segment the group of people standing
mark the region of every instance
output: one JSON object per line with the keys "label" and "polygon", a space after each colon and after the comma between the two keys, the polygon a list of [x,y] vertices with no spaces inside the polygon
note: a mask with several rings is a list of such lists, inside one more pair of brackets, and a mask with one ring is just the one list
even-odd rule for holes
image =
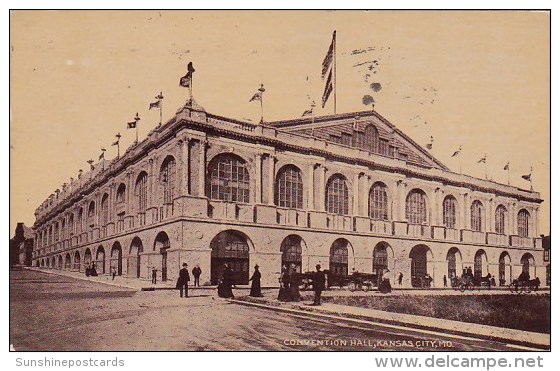
{"label": "group of people standing", "polygon": [[[179,276],[176,284],[176,288],[180,290],[180,297],[183,297],[183,292],[186,299],[188,296],[188,284],[190,281],[190,275],[188,269],[188,264],[183,262],[182,268],[179,272]],[[199,279],[202,272],[201,268],[197,265],[193,268],[192,272],[194,279],[194,287],[200,287]],[[157,272],[154,268],[153,272],[155,271],[157,275]],[[154,278],[152,282],[155,283]]]}
{"label": "group of people standing", "polygon": [[95,262],[91,262],[93,263],[87,263],[85,270],[85,274],[87,277],[92,276],[98,276],[96,269],[96,265]]}
{"label": "group of people standing", "polygon": [[289,264],[287,265],[283,265],[280,276],[279,280],[280,284],[280,288],[278,296],[278,300],[287,302],[290,301],[298,302],[302,300],[300,293],[299,288],[302,282],[301,276],[298,271],[298,266],[294,264],[294,265]]}

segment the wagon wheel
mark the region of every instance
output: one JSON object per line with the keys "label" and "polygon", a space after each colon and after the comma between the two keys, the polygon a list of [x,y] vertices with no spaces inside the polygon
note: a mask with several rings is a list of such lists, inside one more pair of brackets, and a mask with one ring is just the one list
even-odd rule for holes
{"label": "wagon wheel", "polygon": [[531,284],[527,282],[527,283],[524,284],[522,288],[523,288],[525,293],[531,293],[531,292],[533,288]]}
{"label": "wagon wheel", "polygon": [[516,285],[514,283],[510,283],[509,288],[509,289],[511,293],[515,293],[517,291],[516,289]]}
{"label": "wagon wheel", "polygon": [[369,282],[362,284],[362,291],[367,292],[371,289],[371,283]]}
{"label": "wagon wheel", "polygon": [[464,292],[466,290],[467,286],[465,283],[461,283],[458,285],[458,289],[460,292]]}
{"label": "wagon wheel", "polygon": [[352,282],[350,282],[348,286],[349,290],[352,292],[356,291],[357,287],[356,283]]}
{"label": "wagon wheel", "polygon": [[467,284],[466,285],[468,290],[473,291],[475,287],[473,283],[467,282]]}

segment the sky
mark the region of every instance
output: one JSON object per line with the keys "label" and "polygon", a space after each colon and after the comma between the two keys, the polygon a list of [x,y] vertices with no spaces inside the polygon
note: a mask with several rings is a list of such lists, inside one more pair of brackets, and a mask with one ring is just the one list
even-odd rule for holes
{"label": "sky", "polygon": [[[260,105],[249,100],[263,83],[265,90],[263,101],[265,122],[297,118],[316,101],[316,115],[333,114],[332,96],[323,109],[320,104],[324,83],[321,79],[321,64],[331,42],[333,30],[337,31],[337,113],[371,110],[370,96],[375,102],[375,110],[423,146],[433,137],[433,155],[452,170],[481,178],[486,176],[507,185],[508,173],[502,169],[509,161],[511,185],[526,189],[531,185],[520,177],[532,169],[533,187],[544,200],[541,207],[540,232],[550,234],[550,15],[544,12],[512,11],[68,11],[12,11],[10,18],[10,228],[12,235],[17,222],[33,225],[35,208],[66,181],[88,168],[87,159],[96,160],[105,146],[107,159],[116,156],[115,134],[122,133],[121,152],[134,141],[135,132],[125,127],[138,111],[140,140],[159,122],[159,112],[147,109],[158,93],[163,92],[163,117],[169,120],[188,97],[188,91],[178,85],[189,61],[194,65],[193,91],[196,101],[210,113],[257,123],[260,118]],[[450,157],[462,145],[461,157]],[[486,155],[486,166],[476,162]]]}

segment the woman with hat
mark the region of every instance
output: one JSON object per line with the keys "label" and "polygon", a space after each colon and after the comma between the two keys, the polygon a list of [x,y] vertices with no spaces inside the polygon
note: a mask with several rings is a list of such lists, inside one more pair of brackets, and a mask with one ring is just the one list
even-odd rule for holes
{"label": "woman with hat", "polygon": [[253,297],[262,297],[260,280],[261,278],[261,274],[259,270],[259,266],[255,264],[254,268],[255,270],[253,274],[249,280],[252,281],[250,293],[249,295]]}

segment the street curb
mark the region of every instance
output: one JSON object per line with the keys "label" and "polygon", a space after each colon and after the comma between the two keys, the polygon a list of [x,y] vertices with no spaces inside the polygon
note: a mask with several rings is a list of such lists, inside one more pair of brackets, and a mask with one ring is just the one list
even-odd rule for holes
{"label": "street curb", "polygon": [[140,291],[140,289],[136,287],[126,285],[112,282],[107,282],[89,279],[87,278],[76,276],[64,274],[60,272],[52,271],[47,270],[37,269],[33,267],[25,267],[24,269],[32,271],[55,275],[60,276],[72,278],[83,281],[96,283],[108,285],[116,287],[126,288],[132,290],[136,291]]}
{"label": "street curb", "polygon": [[[360,323],[397,325],[413,329],[433,331],[446,334],[463,336],[475,339],[487,340],[536,348],[543,350],[549,350],[551,345],[538,342],[533,342],[525,340],[520,340],[509,337],[496,335],[488,335],[457,330],[453,330],[437,327],[389,319],[371,317],[366,315],[355,315],[346,313],[334,312],[315,307],[307,307],[299,305],[295,305],[291,308],[270,305],[262,303],[258,303],[236,299],[230,299],[231,302],[241,305],[250,306],[285,313],[290,313],[327,318],[331,319],[335,318],[350,322]],[[476,324],[465,323],[473,328]],[[542,334],[538,333],[538,335],[546,335],[550,338],[550,334]],[[502,330],[500,327],[495,330]]]}

